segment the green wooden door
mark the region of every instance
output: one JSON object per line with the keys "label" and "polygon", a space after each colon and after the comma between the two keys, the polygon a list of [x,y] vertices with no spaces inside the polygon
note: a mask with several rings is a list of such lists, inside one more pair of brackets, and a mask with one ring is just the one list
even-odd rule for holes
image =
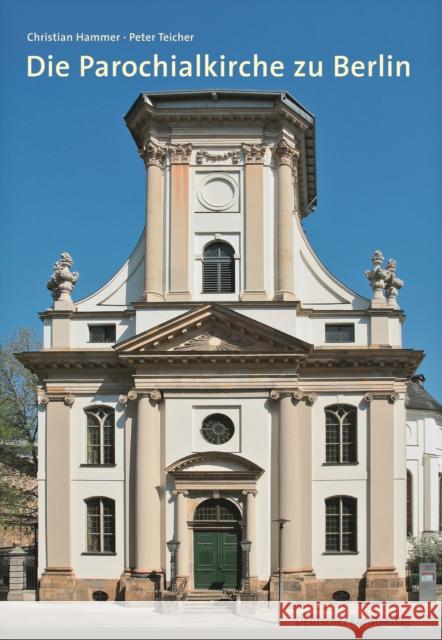
{"label": "green wooden door", "polygon": [[194,531],[194,555],[195,575],[194,584],[195,588],[214,589],[233,589],[239,587],[240,569],[239,536],[238,532],[224,531]]}

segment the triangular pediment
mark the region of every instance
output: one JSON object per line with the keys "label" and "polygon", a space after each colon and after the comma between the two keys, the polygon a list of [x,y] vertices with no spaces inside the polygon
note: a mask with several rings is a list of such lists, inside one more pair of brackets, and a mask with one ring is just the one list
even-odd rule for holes
{"label": "triangular pediment", "polygon": [[209,303],[137,335],[115,346],[115,351],[121,355],[183,352],[192,353],[240,352],[245,353],[305,353],[312,350],[312,345],[243,315],[229,308],[217,304]]}
{"label": "triangular pediment", "polygon": [[230,476],[249,476],[257,479],[263,474],[263,469],[253,462],[236,454],[228,452],[224,452],[206,451],[208,452],[193,453],[173,463],[166,468],[167,473],[184,478],[186,476],[198,477],[204,475],[207,477],[214,475],[224,474],[226,478]]}

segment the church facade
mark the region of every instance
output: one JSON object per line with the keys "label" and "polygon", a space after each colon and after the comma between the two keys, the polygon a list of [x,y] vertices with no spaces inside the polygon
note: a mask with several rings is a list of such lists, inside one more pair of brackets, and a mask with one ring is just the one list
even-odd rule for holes
{"label": "church facade", "polygon": [[[404,599],[407,544],[407,465],[406,388],[424,353],[401,347],[402,314],[397,301],[402,282],[396,275],[396,263],[376,251],[366,275],[372,292],[369,299],[355,293],[330,274],[309,246],[302,225],[316,204],[315,118],[288,94],[232,91],[141,94],[124,118],[147,171],[146,228],[128,262],[98,291],[75,303],[71,295],[78,277],[68,253],[60,255],[49,283],[54,306],[41,314],[44,326],[44,349],[19,356],[39,377],[40,600],[89,600],[100,591],[110,599],[150,600],[162,592],[170,597],[249,590],[262,599],[332,599],[336,591],[346,591],[352,599]],[[440,456],[432,464],[436,483],[442,468]]]}

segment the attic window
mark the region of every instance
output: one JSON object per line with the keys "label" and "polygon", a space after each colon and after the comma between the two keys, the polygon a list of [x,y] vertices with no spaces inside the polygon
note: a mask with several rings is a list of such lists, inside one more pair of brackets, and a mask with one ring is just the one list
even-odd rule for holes
{"label": "attic window", "polygon": [[107,324],[105,325],[89,325],[89,342],[96,343],[112,343],[116,341],[116,324]]}
{"label": "attic window", "polygon": [[354,324],[325,324],[325,343],[347,343],[355,341],[355,335]]}

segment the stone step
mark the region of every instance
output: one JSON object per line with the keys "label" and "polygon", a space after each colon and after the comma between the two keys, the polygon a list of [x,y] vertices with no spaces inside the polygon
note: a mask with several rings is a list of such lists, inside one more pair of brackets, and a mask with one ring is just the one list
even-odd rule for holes
{"label": "stone step", "polygon": [[194,591],[190,591],[187,593],[186,602],[211,601],[229,601],[231,600],[229,596],[221,591],[217,590],[198,590]]}

